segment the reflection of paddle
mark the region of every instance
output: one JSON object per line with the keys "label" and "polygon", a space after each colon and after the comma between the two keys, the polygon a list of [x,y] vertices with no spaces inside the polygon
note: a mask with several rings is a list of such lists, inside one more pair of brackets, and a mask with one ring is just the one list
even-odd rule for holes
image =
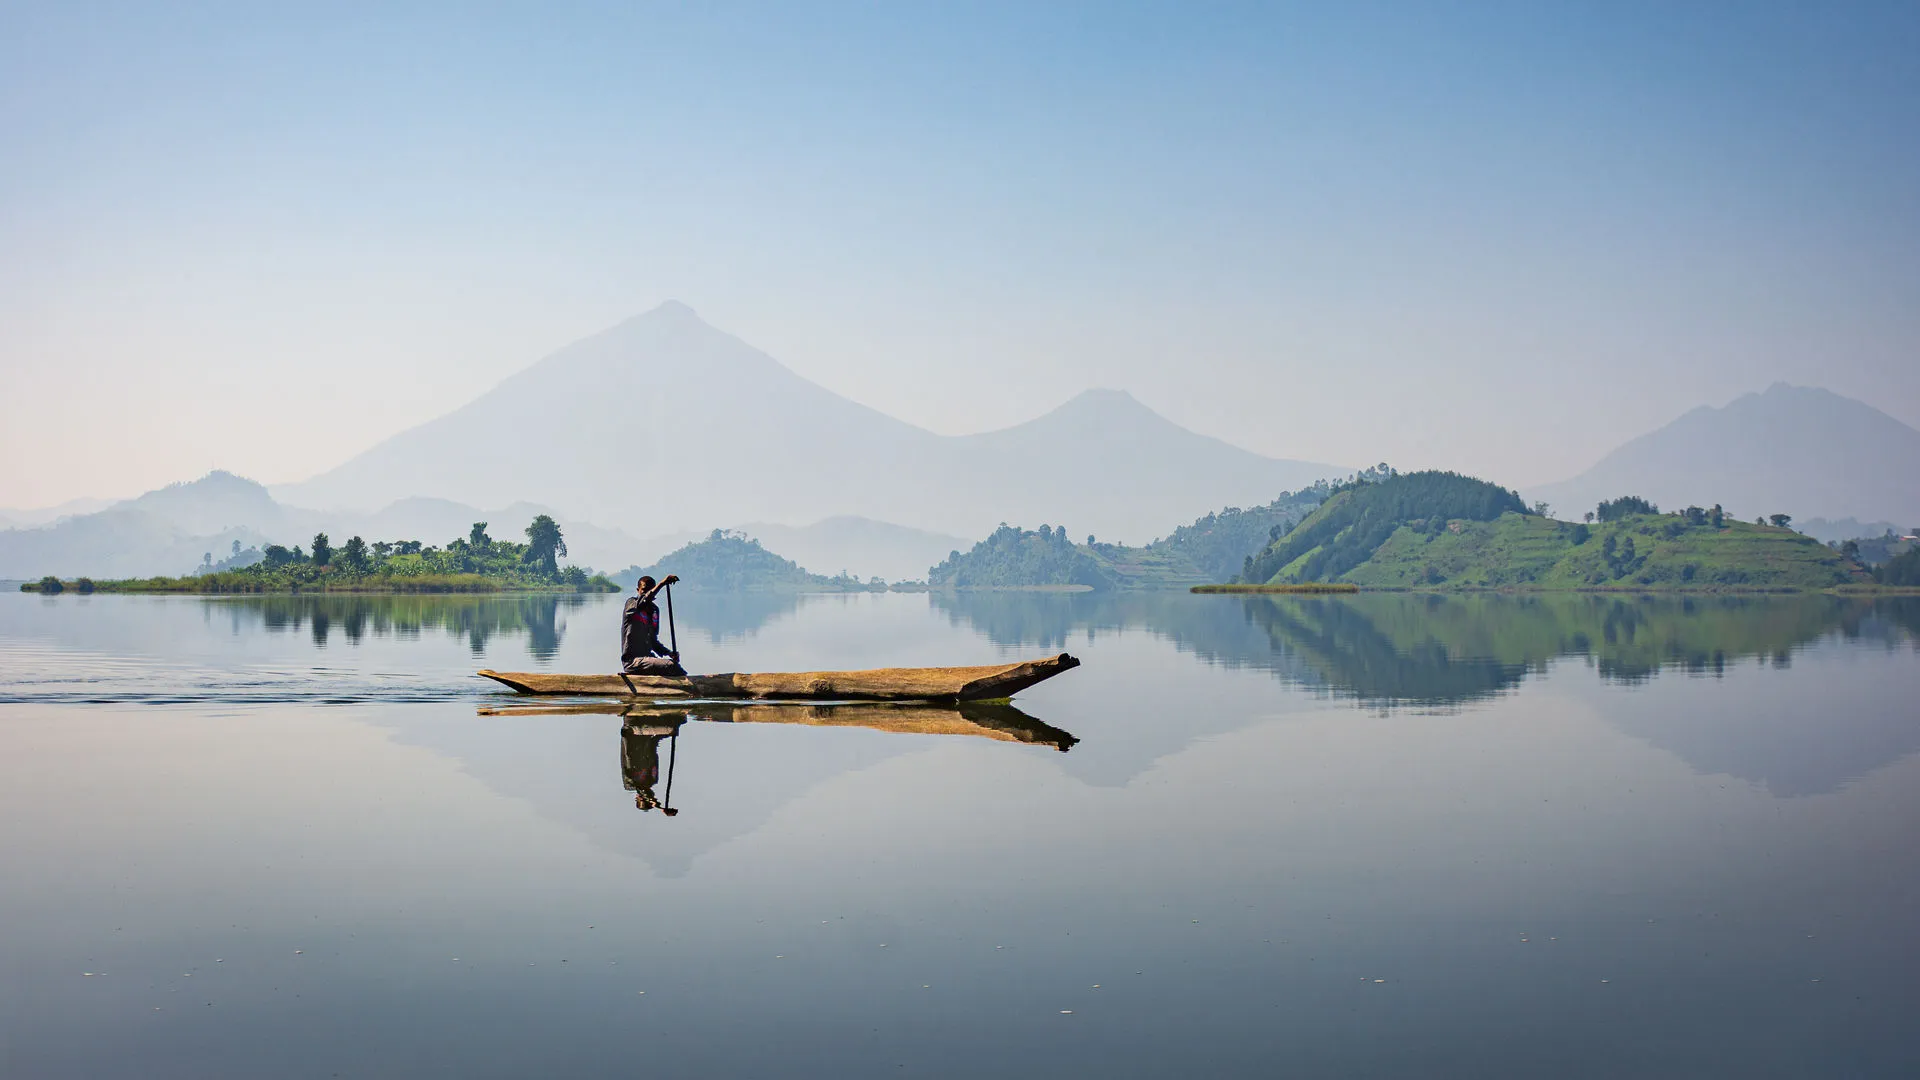
{"label": "reflection of paddle", "polygon": [[679,731],[679,727],[676,723],[673,733],[669,738],[669,765],[667,777],[666,791],[662,806],[663,811],[666,816],[675,816],[678,812],[672,805],[671,793],[673,780],[674,766],[677,760],[677,738]]}

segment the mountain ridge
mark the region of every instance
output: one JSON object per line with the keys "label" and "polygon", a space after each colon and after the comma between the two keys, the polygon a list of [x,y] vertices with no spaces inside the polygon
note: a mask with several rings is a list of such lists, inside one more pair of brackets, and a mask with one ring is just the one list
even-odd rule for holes
{"label": "mountain ridge", "polygon": [[1630,494],[1645,497],[1666,508],[1722,503],[1730,514],[1747,519],[1784,512],[1798,518],[1920,521],[1920,484],[1913,477],[1911,463],[1920,460],[1920,432],[1869,404],[1825,390],[1776,382],[1763,391],[1745,394],[1720,407],[1704,405],[1688,410],[1670,423],[1626,441],[1573,478],[1528,489],[1526,497],[1545,501],[1567,516],[1576,517],[1600,501]]}
{"label": "mountain ridge", "polygon": [[286,502],[315,506],[372,506],[419,494],[484,505],[527,499],[643,535],[707,528],[719,521],[811,521],[847,514],[950,535],[983,536],[999,521],[1067,520],[1076,530],[1140,536],[1223,505],[1257,503],[1341,471],[1329,465],[1268,458],[1174,424],[1121,390],[1089,390],[1029,421],[988,432],[948,437],[915,426],[813,384],[755,347],[704,322],[686,305],[670,302],[547,355],[466,404],[396,435],[311,479],[273,489]]}

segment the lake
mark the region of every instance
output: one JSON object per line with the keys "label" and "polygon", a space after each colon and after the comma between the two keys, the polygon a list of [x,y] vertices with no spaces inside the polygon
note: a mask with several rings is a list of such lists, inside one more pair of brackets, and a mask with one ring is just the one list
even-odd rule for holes
{"label": "lake", "polygon": [[10,1077],[772,1075],[1920,1076],[1920,853],[1920,599],[957,594],[676,597],[681,648],[695,671],[763,671],[992,663],[1068,650],[1085,662],[983,720],[952,713],[938,735],[874,729],[871,714],[794,706],[773,718],[710,711],[532,711],[473,670],[612,670],[620,597],[0,597],[0,1073]]}

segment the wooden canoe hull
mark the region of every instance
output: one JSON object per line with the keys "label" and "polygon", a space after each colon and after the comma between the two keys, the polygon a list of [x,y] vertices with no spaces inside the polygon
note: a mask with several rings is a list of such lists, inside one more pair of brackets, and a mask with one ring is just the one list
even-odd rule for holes
{"label": "wooden canoe hull", "polygon": [[1078,659],[1064,653],[1048,658],[1008,665],[936,668],[890,668],[859,671],[776,673],[730,673],[686,676],[596,675],[482,671],[477,673],[524,694],[609,696],[639,699],[708,699],[959,702],[1003,699],[1079,665]]}

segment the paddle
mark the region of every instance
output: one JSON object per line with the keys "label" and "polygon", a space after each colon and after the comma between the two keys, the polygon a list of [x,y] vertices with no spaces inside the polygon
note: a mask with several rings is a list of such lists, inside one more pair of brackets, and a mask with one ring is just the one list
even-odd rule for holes
{"label": "paddle", "polygon": [[671,585],[669,584],[664,587],[666,596],[670,638],[670,650],[676,663],[679,663],[679,656],[677,648],[677,635],[674,624]]}

